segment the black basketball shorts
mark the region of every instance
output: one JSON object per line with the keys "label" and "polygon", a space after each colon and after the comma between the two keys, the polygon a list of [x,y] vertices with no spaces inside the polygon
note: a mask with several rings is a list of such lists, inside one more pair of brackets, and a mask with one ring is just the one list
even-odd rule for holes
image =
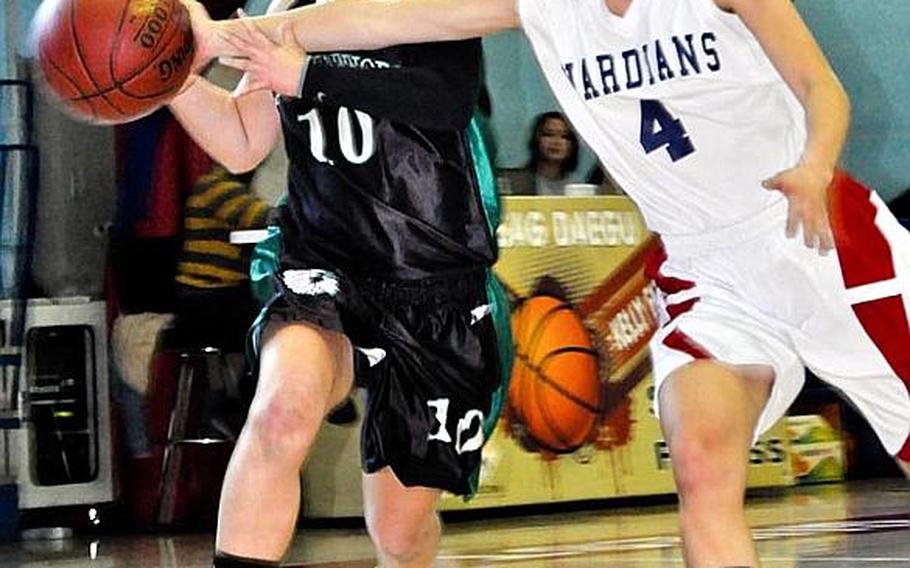
{"label": "black basketball shorts", "polygon": [[403,485],[439,488],[465,497],[475,493],[483,446],[495,425],[506,390],[506,380],[511,364],[511,341],[508,328],[508,307],[497,281],[488,270],[481,270],[414,281],[395,281],[370,278],[353,278],[336,271],[314,270],[278,270],[274,275],[277,293],[257,321],[260,328],[268,321],[303,321],[346,334],[355,349],[355,382],[366,389],[367,403],[361,433],[362,469],[371,474],[389,465]]}

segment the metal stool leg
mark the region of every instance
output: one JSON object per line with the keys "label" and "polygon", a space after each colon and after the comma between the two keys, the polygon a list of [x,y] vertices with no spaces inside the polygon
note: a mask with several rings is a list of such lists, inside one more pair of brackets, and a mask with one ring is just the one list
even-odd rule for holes
{"label": "metal stool leg", "polygon": [[190,445],[232,444],[232,440],[217,438],[194,438],[189,430],[190,414],[193,404],[193,391],[198,379],[205,381],[212,369],[219,369],[221,354],[218,349],[207,348],[197,352],[185,352],[180,355],[181,361],[174,405],[170,415],[162,462],[162,472],[159,493],[159,501],[156,519],[158,523],[164,525],[173,523],[176,515],[179,477],[183,458],[179,446]]}
{"label": "metal stool leg", "polygon": [[170,524],[174,518],[177,477],[180,470],[180,453],[176,451],[176,444],[185,439],[192,390],[195,377],[195,367],[191,355],[183,352],[178,378],[177,391],[174,406],[171,412],[162,463],[162,471],[159,495],[160,497],[157,518],[159,524]]}

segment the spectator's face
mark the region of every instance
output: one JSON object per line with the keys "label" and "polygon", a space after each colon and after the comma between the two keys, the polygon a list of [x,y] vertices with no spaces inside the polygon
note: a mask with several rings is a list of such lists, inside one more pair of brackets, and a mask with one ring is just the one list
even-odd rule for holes
{"label": "spectator's face", "polygon": [[546,161],[557,162],[563,162],[569,156],[571,149],[571,141],[567,124],[560,119],[554,118],[548,118],[543,123],[540,129],[538,141],[539,152],[542,159]]}

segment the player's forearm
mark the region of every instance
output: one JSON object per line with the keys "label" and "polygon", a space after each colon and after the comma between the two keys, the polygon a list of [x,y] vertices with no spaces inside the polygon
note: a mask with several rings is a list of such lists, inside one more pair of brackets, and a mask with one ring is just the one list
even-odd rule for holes
{"label": "player's forearm", "polygon": [[332,56],[315,55],[311,61],[303,87],[302,98],[314,102],[318,100],[333,106],[345,106],[363,111],[376,118],[382,118],[413,126],[438,130],[462,130],[469,125],[478,97],[482,51],[479,39],[454,42],[438,42],[408,48],[408,65],[380,67],[372,69],[337,67],[331,63]]}
{"label": "player's forearm", "polygon": [[849,102],[840,84],[817,43],[793,4],[788,0],[766,0],[760,3],[749,0],[715,0],[721,8],[734,11],[755,36],[779,73],[803,106],[806,115],[807,141],[801,160],[805,164],[816,165],[833,172],[845,140],[849,119]]}
{"label": "player's forearm", "polygon": [[368,70],[337,68],[311,67],[310,76],[304,86],[302,95],[305,100],[315,100],[320,96],[325,103],[335,106],[345,106],[366,112],[375,118],[382,118],[409,125],[439,130],[461,130],[467,127],[473,112],[479,87],[476,77],[454,85],[431,70],[402,68],[385,70]]}
{"label": "player's forearm", "polygon": [[[514,0],[336,0],[327,3],[304,7],[278,14],[252,18],[274,41],[280,41],[282,25],[291,23],[295,36],[302,47],[309,51],[361,50],[385,47],[390,45],[471,38],[519,26]],[[219,22],[220,26],[228,27],[241,25],[236,21]]]}
{"label": "player's forearm", "polygon": [[[271,148],[261,124],[251,128],[253,110],[248,104],[258,102],[238,100],[228,91],[202,78],[198,78],[169,104],[170,110],[197,144],[205,150],[213,159],[222,164],[234,173],[252,170],[265,156]],[[253,93],[246,97],[264,96],[271,100],[269,93]],[[268,105],[274,107],[269,99]]]}
{"label": "player's forearm", "polygon": [[832,173],[837,165],[848,132],[850,112],[849,99],[837,79],[832,75],[830,79],[808,87],[801,100],[806,113],[807,141],[801,160],[802,163],[819,167]]}

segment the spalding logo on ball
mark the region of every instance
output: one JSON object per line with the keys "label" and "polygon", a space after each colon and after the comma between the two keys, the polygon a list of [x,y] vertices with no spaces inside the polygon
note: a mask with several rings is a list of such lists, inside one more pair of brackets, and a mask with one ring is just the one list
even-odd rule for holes
{"label": "spalding logo on ball", "polygon": [[119,123],[131,121],[154,112],[178,92],[188,76],[194,55],[194,42],[188,12],[178,0],[44,0],[33,19],[32,34],[43,83],[68,113],[82,120],[97,123]]}

